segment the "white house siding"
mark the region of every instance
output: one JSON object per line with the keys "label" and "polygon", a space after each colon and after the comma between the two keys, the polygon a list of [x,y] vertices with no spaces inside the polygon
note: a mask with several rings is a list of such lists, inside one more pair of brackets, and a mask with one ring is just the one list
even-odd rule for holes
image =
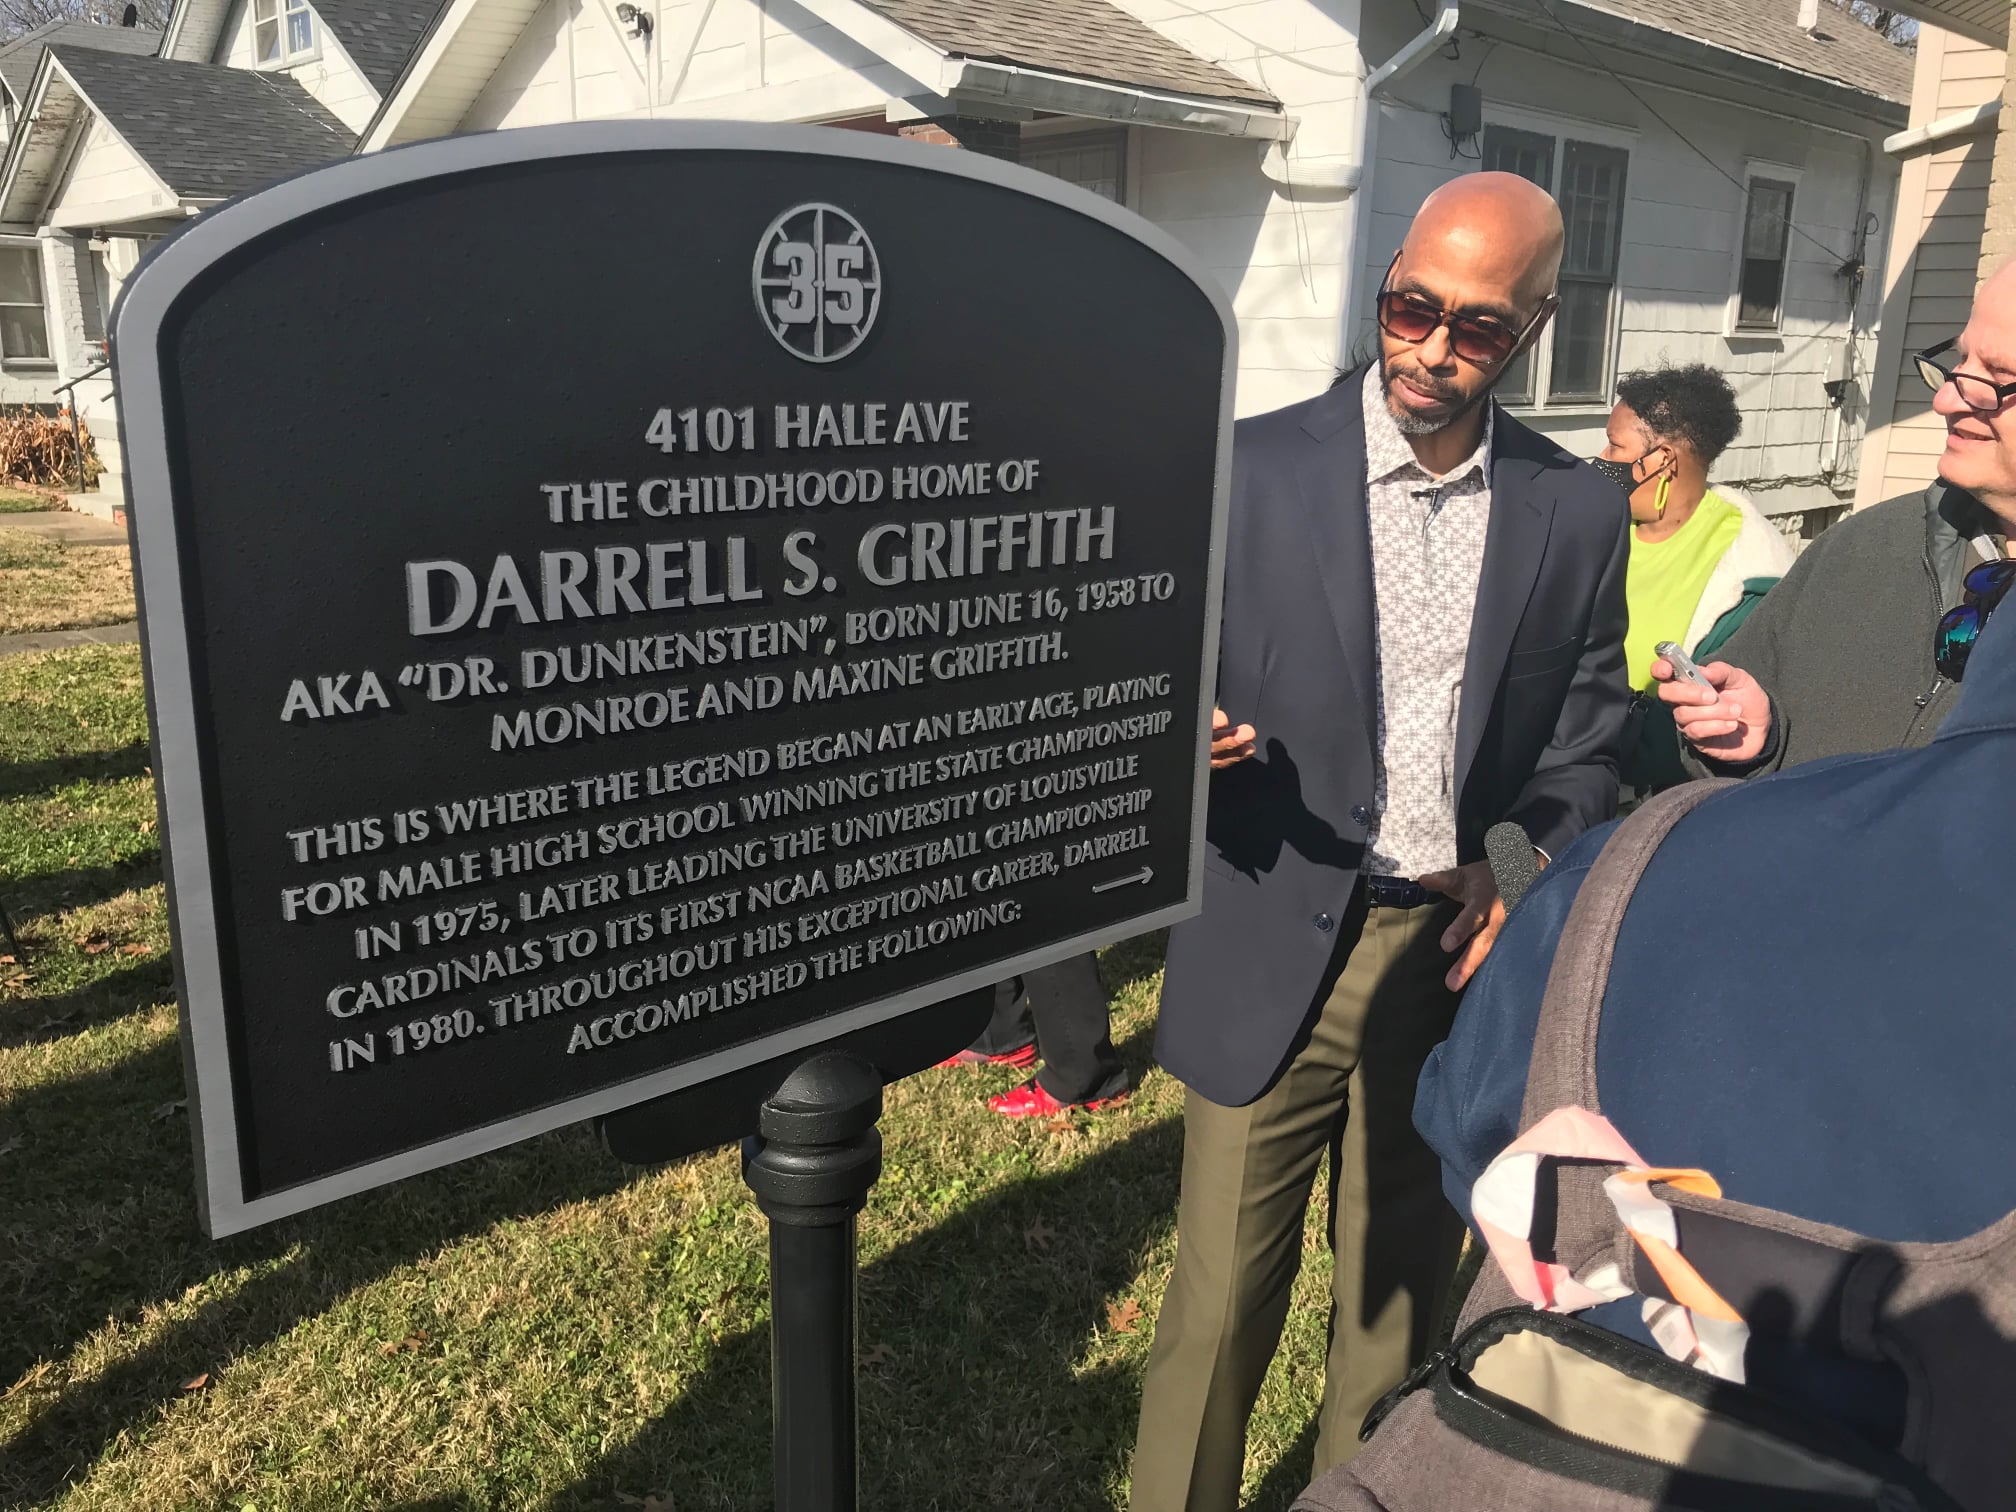
{"label": "white house siding", "polygon": [[660,6],[651,47],[646,50],[601,0],[547,0],[461,123],[460,130],[494,129],[575,119],[717,117],[751,120],[817,121],[882,112],[890,99],[914,92],[917,86],[898,70],[789,0],[680,0]]}
{"label": "white house siding", "polygon": [[[653,47],[645,54],[598,0],[548,0],[461,123],[460,130],[495,129],[571,119],[648,115],[815,121],[878,113],[918,87],[899,70],[789,0],[687,0],[661,6]],[[1134,128],[1129,204],[1194,248],[1231,291],[1242,334],[1239,411],[1252,414],[1320,393],[1337,370],[1351,264],[1352,209],[1349,196],[1334,190],[1286,188],[1263,175],[1260,144],[1183,131]],[[1290,156],[1294,173],[1316,174],[1355,162],[1356,104],[1363,64],[1354,39],[1357,6],[1301,0],[1124,0],[1137,17],[1275,93],[1301,122]]]}
{"label": "white house siding", "polygon": [[1329,386],[1345,356],[1355,214],[1350,193],[1312,185],[1358,163],[1359,105],[1365,62],[1359,47],[1360,7],[1350,0],[1118,0],[1119,6],[1191,50],[1266,88],[1299,122],[1287,152],[1286,184],[1263,172],[1260,145],[1197,133],[1141,128],[1134,208],[1193,248],[1231,292],[1240,330],[1239,414],[1260,413],[1313,396]]}
{"label": "white house siding", "polygon": [[[41,221],[46,224],[69,229],[88,229],[111,218],[127,218],[140,214],[150,207],[174,206],[176,198],[103,120],[94,116]],[[123,212],[116,217],[107,211]]]}
{"label": "white house siding", "polygon": [[[1890,250],[1883,337],[1876,360],[1871,425],[1856,502],[1858,508],[1925,487],[1935,475],[1945,433],[1910,355],[1953,335],[1962,327],[1975,289],[1996,137],[1992,122],[1982,130],[1904,159],[1895,224],[1889,228]],[[1921,28],[1911,118],[1914,127],[1983,105],[2003,94],[2006,53],[1928,26]]]}
{"label": "white house siding", "polygon": [[[315,18],[317,56],[281,70],[291,75],[328,110],[353,131],[361,133],[377,110],[379,95],[343,48],[340,39],[326,26],[318,12]],[[250,5],[241,5],[233,16],[221,61],[233,67],[249,69],[256,67]]]}
{"label": "white house siding", "polygon": [[[1706,362],[1729,376],[1745,416],[1744,433],[1716,467],[1716,480],[1744,488],[1768,514],[1806,516],[1807,529],[1826,523],[1853,495],[1862,419],[1832,409],[1821,382],[1846,328],[1848,284],[1835,272],[1852,251],[1865,162],[1874,162],[1867,208],[1889,225],[1896,172],[1877,146],[1886,127],[1857,138],[1765,113],[1761,95],[1747,107],[1634,80],[1634,86],[1717,166],[1711,166],[1612,80],[1516,47],[1466,41],[1461,62],[1434,61],[1408,78],[1382,112],[1364,278],[1368,291],[1382,277],[1418,204],[1433,188],[1475,165],[1455,162],[1441,120],[1451,83],[1476,81],[1486,96],[1486,121],[1623,146],[1628,150],[1614,369],[1617,374],[1668,363]],[[1727,335],[1745,193],[1716,168],[1742,179],[1751,162],[1798,169],[1781,330],[1776,337]],[[1608,404],[1522,412],[1523,417],[1578,456],[1600,450]],[[1859,373],[1873,370],[1885,234],[1880,228],[1866,250],[1872,266],[1857,315]],[[1721,85],[1729,101],[1746,99],[1743,85]]]}

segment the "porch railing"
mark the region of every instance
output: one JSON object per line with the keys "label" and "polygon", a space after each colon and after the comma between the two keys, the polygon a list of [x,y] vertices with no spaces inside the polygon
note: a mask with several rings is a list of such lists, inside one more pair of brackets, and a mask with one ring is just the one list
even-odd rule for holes
{"label": "porch railing", "polygon": [[78,385],[107,370],[111,365],[108,357],[107,361],[102,361],[65,384],[57,386],[54,392],[59,395],[68,395],[66,406],[70,416],[76,462],[76,474],[77,492],[82,493],[86,487],[86,482],[81,433],[81,426],[75,392]]}

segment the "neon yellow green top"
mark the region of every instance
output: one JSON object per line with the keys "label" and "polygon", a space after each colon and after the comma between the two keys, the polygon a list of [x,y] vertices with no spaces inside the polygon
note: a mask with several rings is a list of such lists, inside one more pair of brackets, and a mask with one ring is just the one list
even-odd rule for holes
{"label": "neon yellow green top", "polygon": [[1629,623],[1625,644],[1628,678],[1633,689],[1649,689],[1656,644],[1669,640],[1683,642],[1713,572],[1741,534],[1742,516],[1736,506],[1709,490],[1686,524],[1671,537],[1656,543],[1645,542],[1632,527],[1627,580]]}

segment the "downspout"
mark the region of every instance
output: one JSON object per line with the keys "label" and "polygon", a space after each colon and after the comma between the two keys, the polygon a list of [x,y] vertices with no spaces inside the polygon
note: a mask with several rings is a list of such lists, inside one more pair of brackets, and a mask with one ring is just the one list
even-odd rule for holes
{"label": "downspout", "polygon": [[1918,149],[1986,128],[1999,116],[2003,101],[1997,98],[1970,110],[1950,114],[1917,127],[1888,136],[1883,143],[1884,152],[1894,156],[1902,156]]}
{"label": "downspout", "polygon": [[1344,363],[1346,367],[1369,301],[1366,285],[1369,276],[1367,262],[1373,194],[1369,193],[1369,181],[1376,170],[1379,113],[1375,103],[1406,78],[1455,34],[1460,20],[1460,0],[1442,0],[1432,24],[1401,47],[1388,61],[1365,77],[1359,99],[1359,130],[1361,173],[1354,206],[1353,265],[1343,339]]}
{"label": "downspout", "polygon": [[[1870,211],[1869,206],[1875,168],[1875,149],[1868,137],[1858,138],[1862,160],[1855,225],[1855,244],[1841,272],[1850,279],[1847,299],[1845,345],[1847,372],[1852,376],[1859,372],[1858,326],[1860,300],[1866,285]],[[1840,481],[1846,471],[1844,463],[1848,428],[1847,399],[1846,394],[1832,406],[1832,445],[1823,440],[1821,475],[1829,488],[1838,492]],[[1866,429],[1867,396],[1861,396],[1864,404],[1863,421]]]}

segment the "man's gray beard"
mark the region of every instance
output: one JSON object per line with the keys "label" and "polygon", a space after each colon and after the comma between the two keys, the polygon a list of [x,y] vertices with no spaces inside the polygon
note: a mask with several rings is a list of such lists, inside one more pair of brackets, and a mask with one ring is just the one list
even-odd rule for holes
{"label": "man's gray beard", "polygon": [[1389,413],[1393,416],[1397,429],[1403,436],[1418,437],[1433,435],[1447,428],[1458,417],[1453,415],[1446,419],[1436,420],[1416,415],[1395,405],[1389,397],[1388,404]]}
{"label": "man's gray beard", "polygon": [[1437,434],[1451,426],[1488,401],[1503,376],[1502,370],[1478,395],[1439,421],[1419,416],[1397,404],[1393,396],[1393,375],[1390,364],[1381,360],[1380,372],[1386,406],[1402,436],[1421,437]]}

